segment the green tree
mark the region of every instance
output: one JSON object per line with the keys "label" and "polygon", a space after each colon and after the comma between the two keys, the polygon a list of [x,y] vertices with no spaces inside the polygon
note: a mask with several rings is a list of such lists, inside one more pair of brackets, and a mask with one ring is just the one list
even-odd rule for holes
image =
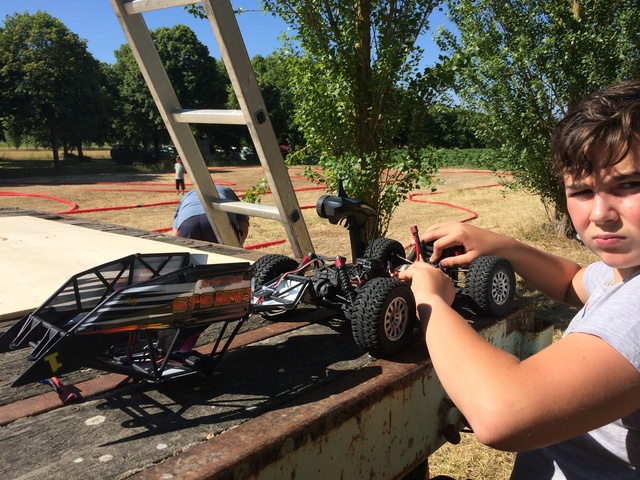
{"label": "green tree", "polygon": [[302,134],[294,123],[295,103],[292,90],[287,73],[287,67],[286,60],[280,55],[276,53],[265,57],[259,55],[252,58],[252,65],[276,135],[281,145],[302,145],[304,141]]}
{"label": "green tree", "polygon": [[[293,145],[301,145],[304,141],[302,134],[294,122],[293,117],[295,108],[293,95],[290,85],[286,62],[282,56],[276,52],[266,57],[258,55],[251,59],[252,66],[276,135],[280,144]],[[222,126],[216,131],[215,140],[216,144],[226,148],[244,143],[248,145],[251,141],[246,127]],[[229,81],[225,66],[219,62],[223,77],[227,80],[227,99],[226,107],[230,109],[238,109],[239,105],[234,91]],[[189,5],[184,7],[186,11],[196,18],[206,20],[207,18],[202,5]],[[246,13],[241,7],[233,11],[237,16]]]}
{"label": "green tree", "polygon": [[[186,25],[177,25],[170,28],[164,27],[151,31],[157,50],[182,107],[191,109],[214,108],[223,108],[226,100],[226,79],[221,75],[215,59],[210,56],[208,48],[198,40],[194,32]],[[169,136],[155,104],[129,46],[124,44],[115,52],[116,62],[113,68],[120,81],[119,89],[120,97],[119,109],[121,117],[117,119],[116,126],[120,139],[128,143],[137,144],[142,143],[146,148],[151,144],[156,148],[169,141]],[[208,138],[215,127],[199,125],[193,127],[195,135],[200,138]]]}
{"label": "green tree", "polygon": [[81,106],[65,112],[61,116],[61,133],[60,137],[65,157],[69,155],[69,150],[75,146],[79,157],[83,157],[83,142],[104,145],[108,139],[109,127],[115,111],[114,105],[115,95],[109,84],[109,78],[110,66],[100,62],[91,56],[82,58],[81,71],[87,73],[76,85],[76,98],[86,99]]}
{"label": "green tree", "polygon": [[451,106],[445,103],[417,102],[408,110],[400,138],[403,144],[409,145],[414,148],[459,149],[480,148],[484,146],[474,134],[471,125],[473,117],[480,115],[458,106]]}
{"label": "green tree", "polygon": [[112,68],[118,83],[118,92],[117,113],[113,121],[114,138],[119,142],[132,145],[137,145],[141,144],[148,145],[153,142],[154,135],[159,136],[161,132],[167,132],[162,123],[157,109],[129,46],[124,43],[114,54],[116,61]]}
{"label": "green tree", "polygon": [[[300,131],[294,123],[294,100],[288,77],[286,60],[276,52],[266,57],[259,55],[254,56],[251,60],[252,67],[277,138],[280,145],[301,145],[304,140]],[[224,147],[243,145],[251,146],[251,139],[247,128],[243,126],[232,126],[226,128],[226,138],[217,143]],[[239,109],[239,104],[236,95],[230,83],[227,88],[228,99],[226,107],[230,109]]]}
{"label": "green tree", "polygon": [[[38,11],[35,15],[21,14],[7,16],[0,34],[0,109],[3,122],[15,139],[29,134],[52,148],[55,168],[61,166],[58,151],[61,140],[65,137],[79,146],[83,140],[90,141],[97,128],[96,123],[104,120],[104,116],[89,116],[90,106],[100,103],[100,89],[101,71],[98,63],[88,52],[86,42],[67,29],[63,23],[46,13]],[[92,125],[91,133],[83,123]]]}
{"label": "green tree", "polygon": [[308,154],[319,158],[325,180],[334,189],[340,177],[348,194],[367,202],[379,211],[378,234],[384,236],[393,210],[418,183],[421,175],[419,158],[409,150],[398,150],[395,141],[405,117],[404,112],[416,99],[408,85],[416,73],[422,51],[414,42],[428,27],[428,18],[438,0],[387,1],[355,0],[351,2],[328,1],[264,0],[266,10],[282,16],[296,34],[285,44],[289,59],[287,67],[295,101],[295,119],[305,137]]}
{"label": "green tree", "polygon": [[443,31],[438,44],[451,56],[441,71],[455,75],[455,91],[464,106],[482,113],[475,125],[477,135],[492,148],[501,163],[509,165],[517,185],[537,194],[550,209],[561,231],[569,232],[564,193],[549,167],[549,142],[555,124],[581,97],[614,82],[629,78],[638,78],[640,73],[640,17],[636,0],[613,0],[609,2],[553,0],[545,2],[529,0],[449,0],[450,19],[456,24],[459,34]]}

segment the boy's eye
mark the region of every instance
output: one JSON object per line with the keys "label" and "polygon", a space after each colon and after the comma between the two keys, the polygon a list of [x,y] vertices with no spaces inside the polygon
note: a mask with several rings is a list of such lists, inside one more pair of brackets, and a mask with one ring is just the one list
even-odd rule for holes
{"label": "boy's eye", "polygon": [[630,182],[626,182],[619,185],[619,188],[625,190],[635,190],[640,189],[640,182],[638,181],[632,181]]}
{"label": "boy's eye", "polygon": [[592,194],[592,190],[587,189],[583,189],[581,190],[573,190],[569,192],[569,197],[581,197],[586,196]]}

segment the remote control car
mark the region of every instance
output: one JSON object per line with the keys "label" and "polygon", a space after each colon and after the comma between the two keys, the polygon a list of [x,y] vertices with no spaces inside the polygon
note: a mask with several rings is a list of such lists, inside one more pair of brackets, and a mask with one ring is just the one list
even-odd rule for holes
{"label": "remote control car", "polygon": [[[382,237],[369,242],[368,235],[376,216],[375,210],[362,202],[346,197],[340,185],[337,196],[321,196],[316,207],[317,214],[335,224],[343,224],[349,231],[353,261],[348,263],[344,257],[328,258],[311,252],[300,261],[281,255],[265,255],[251,266],[248,262],[197,266],[189,253],[131,255],[82,272],[72,277],[38,309],[24,317],[0,337],[0,352],[30,347],[32,364],[12,385],[17,386],[40,381],[52,385],[59,393],[64,387],[55,377],[86,367],[123,374],[133,378],[156,382],[197,372],[206,374],[212,371],[245,321],[254,313],[275,317],[304,303],[335,310],[335,316],[350,321],[355,342],[365,351],[377,357],[389,357],[406,347],[417,325],[415,300],[409,287],[395,278],[397,270],[421,258],[428,259],[433,247],[420,241],[416,227],[412,228],[414,251],[407,255],[402,243]],[[447,271],[457,286],[457,304],[478,314],[500,316],[510,309],[515,289],[515,277],[509,262],[499,257],[479,257],[467,268]],[[194,350],[199,334],[213,323],[220,326],[212,351],[207,355]],[[449,249],[444,255],[457,255],[456,249]]]}

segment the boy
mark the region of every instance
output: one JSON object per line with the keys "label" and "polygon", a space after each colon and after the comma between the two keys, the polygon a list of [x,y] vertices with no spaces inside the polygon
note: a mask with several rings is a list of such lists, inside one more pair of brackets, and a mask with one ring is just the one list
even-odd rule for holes
{"label": "boy", "polygon": [[585,268],[507,237],[465,224],[451,223],[436,224],[423,232],[422,241],[435,241],[432,261],[436,261],[444,248],[462,244],[467,253],[442,260],[439,266],[466,265],[480,255],[500,255],[510,260],[519,276],[552,298],[580,308],[562,339],[522,362],[484,341],[451,307],[455,291],[450,279],[433,266],[420,261],[399,274],[401,279],[411,284],[431,359],[445,390],[466,417],[480,441],[496,448],[518,452],[511,479],[552,479],[565,478],[614,479],[640,478],[640,223],[640,82],[632,81],[619,83],[584,100],[580,106],[559,122],[552,140],[553,165],[565,186],[568,210],[575,228],[584,244],[601,260]]}

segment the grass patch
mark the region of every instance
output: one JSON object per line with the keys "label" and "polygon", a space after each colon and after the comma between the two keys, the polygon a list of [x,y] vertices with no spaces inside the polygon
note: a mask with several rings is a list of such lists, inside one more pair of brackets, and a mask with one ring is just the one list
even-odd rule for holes
{"label": "grass patch", "polygon": [[93,175],[139,173],[159,172],[166,169],[166,165],[144,165],[140,164],[128,165],[117,164],[112,160],[108,149],[86,149],[83,158],[72,156],[66,159],[62,159],[62,152],[60,152],[60,168],[54,168],[52,151],[43,149],[25,148],[18,149],[6,147],[0,147],[0,179],[16,179],[30,177],[55,177],[73,175]]}
{"label": "grass patch", "polygon": [[497,164],[492,149],[441,149],[432,153],[435,159],[435,162],[439,169],[446,168],[467,168],[491,170],[500,171],[509,169],[504,165]]}

